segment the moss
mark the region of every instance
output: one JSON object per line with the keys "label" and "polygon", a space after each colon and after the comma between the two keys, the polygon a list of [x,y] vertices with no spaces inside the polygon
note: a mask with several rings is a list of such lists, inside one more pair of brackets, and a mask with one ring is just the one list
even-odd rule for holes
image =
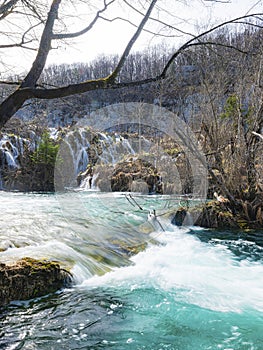
{"label": "moss", "polygon": [[43,270],[48,270],[60,268],[60,264],[54,261],[42,260],[38,260],[33,258],[27,257],[20,259],[20,263],[23,265],[27,265],[28,266],[33,270],[31,271],[36,271],[40,269]]}
{"label": "moss", "polygon": [[67,271],[61,268],[57,262],[44,260],[38,260],[30,257],[26,257],[11,265],[1,264],[0,267],[0,305],[4,305],[13,300],[24,300],[42,296],[56,291],[72,281],[72,275]]}
{"label": "moss", "polygon": [[174,157],[178,155],[181,151],[178,147],[174,147],[165,149],[164,148],[164,152],[168,154],[169,156]]}
{"label": "moss", "polygon": [[[228,204],[220,203],[217,201],[209,201],[204,205],[196,206],[188,209],[188,211],[195,220],[195,225],[208,228],[225,229],[237,229],[248,230],[252,229],[259,228],[255,222],[251,222],[244,217],[241,212],[238,212],[231,209]],[[172,214],[171,221],[175,215],[176,210]],[[182,208],[182,210],[187,210],[186,208]]]}
{"label": "moss", "polygon": [[116,246],[118,250],[121,250],[121,252],[127,255],[135,255],[139,253],[140,252],[145,250],[147,246],[147,243],[145,242],[139,242],[141,243],[134,242],[134,244],[129,244],[132,242],[127,242],[119,240],[113,240],[111,243],[115,246]]}

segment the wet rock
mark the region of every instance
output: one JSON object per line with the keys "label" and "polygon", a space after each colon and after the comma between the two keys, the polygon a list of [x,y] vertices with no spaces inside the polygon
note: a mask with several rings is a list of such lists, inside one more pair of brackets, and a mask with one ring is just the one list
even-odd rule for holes
{"label": "wet rock", "polygon": [[11,265],[0,263],[0,306],[7,305],[10,301],[19,300],[26,300],[52,293],[71,283],[72,276],[69,272],[61,268],[59,263],[42,260],[37,260],[30,258],[24,258]]}
{"label": "wet rock", "polygon": [[181,208],[179,209],[178,209],[172,218],[171,221],[172,224],[178,226],[182,226],[186,217],[187,214],[187,210],[185,208]]}
{"label": "wet rock", "polygon": [[231,229],[240,228],[239,223],[239,216],[235,213],[231,209],[227,204],[216,201],[210,201],[206,203],[206,204],[194,207],[189,209],[189,213],[194,219],[194,223],[195,225],[207,228],[224,229]]}

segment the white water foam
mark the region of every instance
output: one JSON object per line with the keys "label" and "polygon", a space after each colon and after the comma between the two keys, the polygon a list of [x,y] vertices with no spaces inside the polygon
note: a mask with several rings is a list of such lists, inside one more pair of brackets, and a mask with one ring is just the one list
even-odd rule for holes
{"label": "white water foam", "polygon": [[163,245],[153,246],[131,258],[135,265],[116,269],[101,277],[95,276],[85,281],[80,287],[89,288],[102,286],[127,288],[131,290],[143,288],[153,288],[165,290],[173,294],[176,300],[196,305],[212,310],[224,312],[241,312],[247,309],[263,311],[263,267],[261,263],[246,260],[238,261],[234,255],[225,247],[203,243],[192,235],[187,234],[185,229],[174,228],[174,232],[165,232],[158,235],[160,241]]}
{"label": "white water foam", "polygon": [[1,253],[1,263],[13,263],[20,259],[26,257],[30,257],[36,259],[41,259],[55,261],[59,262],[61,266],[67,269],[71,269],[73,276],[77,276],[76,281],[77,283],[91,277],[92,275],[89,268],[94,264],[92,260],[89,261],[89,259],[66,244],[56,240],[52,240],[44,244],[26,246],[21,248],[7,247],[8,249]]}

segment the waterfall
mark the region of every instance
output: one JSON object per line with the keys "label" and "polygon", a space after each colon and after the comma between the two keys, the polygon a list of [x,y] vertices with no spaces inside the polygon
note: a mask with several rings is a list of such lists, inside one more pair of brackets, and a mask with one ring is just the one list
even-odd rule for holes
{"label": "waterfall", "polygon": [[[76,182],[83,189],[97,189],[96,181],[99,175],[93,172],[91,173],[86,172],[89,164],[93,167],[96,165],[109,165],[113,166],[130,155],[137,155],[140,149],[144,152],[150,152],[151,143],[142,136],[140,138],[127,136],[125,137],[117,133],[109,134],[105,132],[95,132],[88,128],[80,128],[70,131],[67,128],[63,129],[49,128],[50,137],[56,141],[65,133],[61,147],[62,151],[60,155],[64,162],[63,174],[67,174],[69,181],[67,186],[76,186]],[[3,177],[5,171],[20,169],[22,156],[27,152],[32,152],[36,149],[40,138],[32,131],[30,131],[27,139],[19,136],[4,134],[0,140],[0,189],[4,187],[4,181]]]}
{"label": "waterfall", "polygon": [[114,165],[118,162],[125,156],[130,155],[134,155],[138,152],[134,149],[134,145],[129,142],[129,140],[115,133],[114,137],[103,133],[99,133],[102,150],[102,154],[99,155],[99,162],[103,164],[109,164]]}
{"label": "waterfall", "polygon": [[89,175],[82,180],[80,185],[80,189],[85,190],[99,190],[99,189],[96,185],[96,180],[98,179],[99,175],[99,173],[97,173],[93,175],[94,176]]}
{"label": "waterfall", "polygon": [[19,167],[17,160],[19,154],[18,149],[16,146],[17,142],[12,143],[14,142],[11,141],[17,141],[16,137],[14,140],[12,140],[6,135],[5,134],[3,138],[0,142],[0,146],[2,155],[3,163],[6,163],[7,167],[10,168],[10,169]]}
{"label": "waterfall", "polygon": [[89,137],[89,133],[84,129],[78,129],[80,130],[76,130],[69,133],[65,136],[64,141],[67,146],[69,150],[69,153],[67,154],[71,159],[71,161],[73,165],[74,171],[74,175],[76,176],[80,173],[86,170],[87,166],[89,162],[88,151],[90,145],[88,137]]}
{"label": "waterfall", "polygon": [[[136,146],[128,139],[118,135],[110,135],[103,132],[94,132],[88,129],[80,128],[67,133],[63,141],[64,142],[62,154],[62,158],[65,160],[65,164],[70,164],[75,177],[80,188],[85,190],[90,189],[96,189],[96,180],[95,175],[92,170],[87,169],[88,165],[92,167],[95,165],[114,165],[128,155],[136,155]],[[68,185],[70,186],[74,185],[75,180],[69,177],[71,179]],[[64,167],[63,173],[69,172],[69,168]],[[55,135],[54,130],[51,135]]]}
{"label": "waterfall", "polygon": [[7,170],[13,170],[20,169],[21,165],[20,163],[20,159],[23,155],[26,149],[30,151],[34,151],[36,147],[36,136],[33,130],[30,134],[30,138],[28,139],[15,135],[3,134],[0,140],[0,189],[4,188],[3,172]]}

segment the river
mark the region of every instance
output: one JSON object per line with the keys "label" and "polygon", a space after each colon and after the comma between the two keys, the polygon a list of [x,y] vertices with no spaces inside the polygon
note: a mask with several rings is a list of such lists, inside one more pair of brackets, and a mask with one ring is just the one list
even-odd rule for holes
{"label": "river", "polygon": [[263,339],[262,329],[263,319],[263,233],[218,231],[207,230],[196,227],[175,227],[161,216],[153,224],[147,218],[147,209],[156,209],[157,214],[164,210],[170,198],[160,196],[136,197],[136,203],[128,201],[123,194],[102,193],[91,191],[77,192],[46,194],[30,194],[1,192],[0,242],[3,250],[0,254],[1,261],[6,262],[26,256],[56,260],[72,271],[74,278],[73,286],[44,297],[27,301],[15,301],[0,310],[0,348],[6,350],[23,349],[52,350],[75,349],[190,350],[220,349],[251,350],[262,349]]}

